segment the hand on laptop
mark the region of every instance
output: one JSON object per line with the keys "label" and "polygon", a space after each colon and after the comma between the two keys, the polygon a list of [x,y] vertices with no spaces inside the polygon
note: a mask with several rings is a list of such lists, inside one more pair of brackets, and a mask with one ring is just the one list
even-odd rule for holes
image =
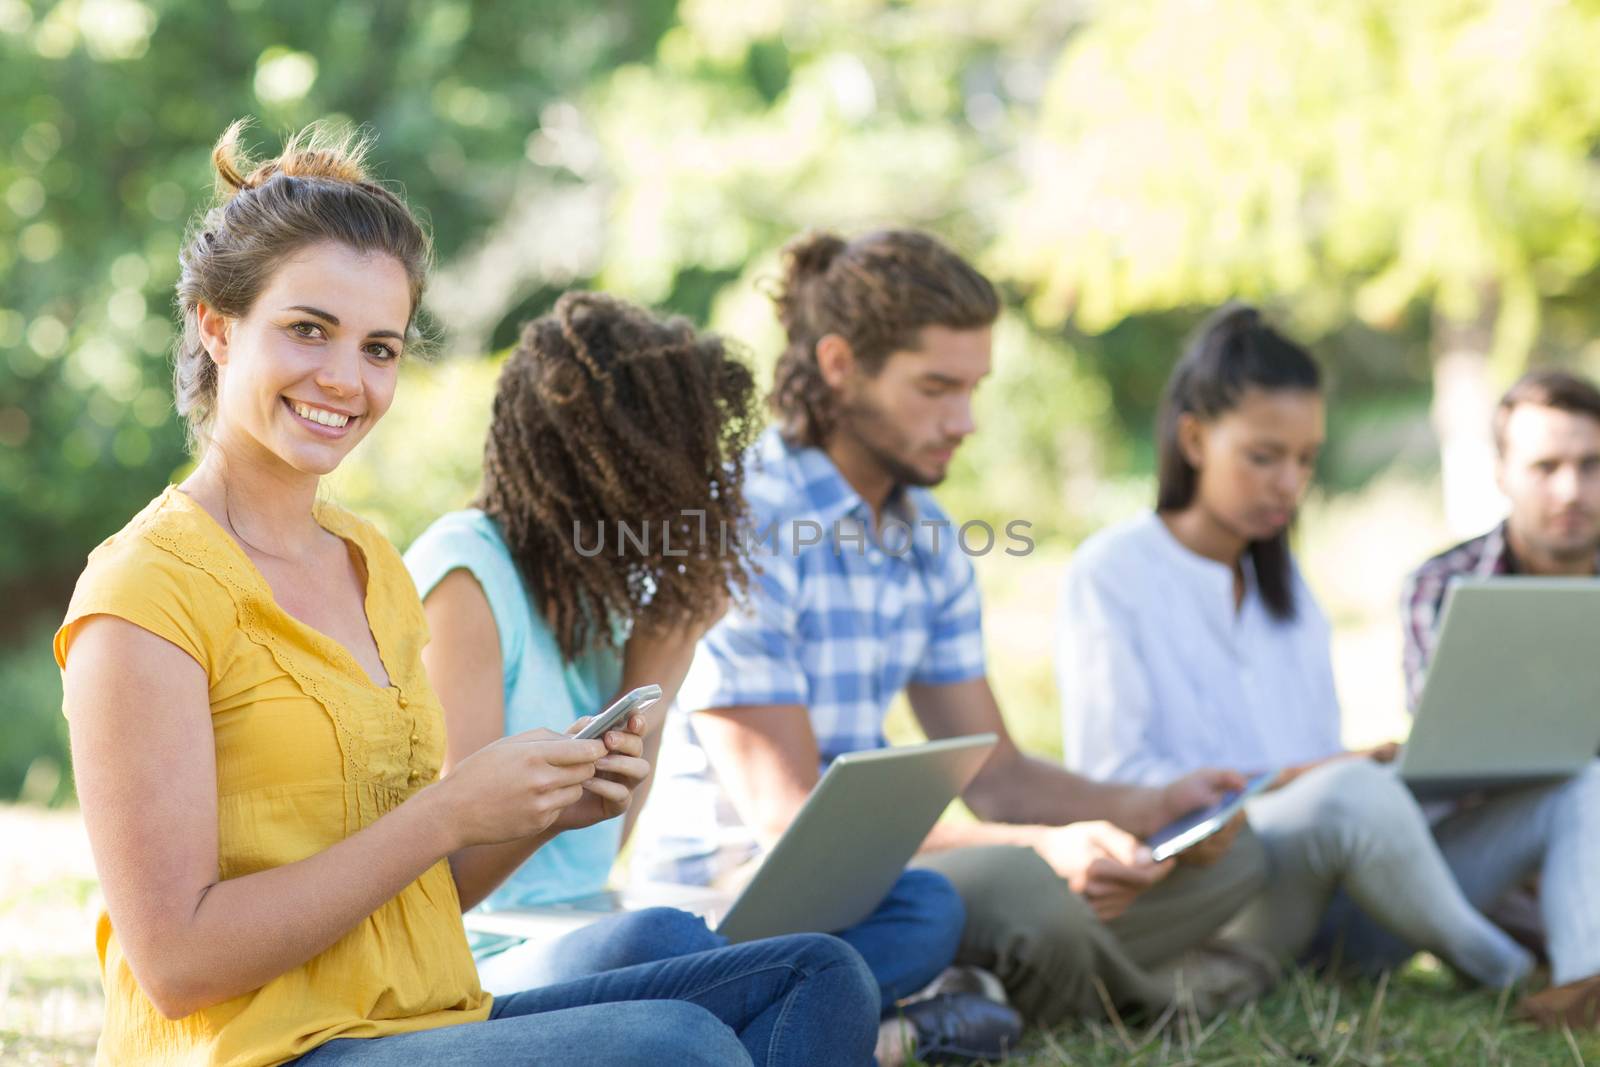
{"label": "hand on laptop", "polygon": [[1109,921],[1124,912],[1140,894],[1169,874],[1173,866],[1171,861],[1159,864],[1152,862],[1147,848],[1135,837],[1111,823],[1098,821],[1071,824],[1049,830],[1036,849],[1057,874],[1066,880],[1071,888],[1085,899],[1101,921]]}
{"label": "hand on laptop", "polygon": [[1387,742],[1370,748],[1347,751],[1328,757],[1285,768],[1269,788],[1273,790],[1282,788],[1306,773],[1324,765],[1342,760],[1367,758],[1379,763],[1389,763],[1397,759],[1401,746],[1396,742]]}
{"label": "hand on laptop", "polygon": [[[595,775],[582,783],[583,796],[559,813],[553,825],[556,832],[578,829],[622,815],[628,809],[634,790],[650,775],[651,765],[643,756],[643,735],[646,729],[646,718],[636,712],[629,716],[626,728],[611,729],[600,739],[606,746],[606,754],[594,763]],[[574,722],[566,731],[572,735],[586,725],[590,717],[584,717]]]}
{"label": "hand on laptop", "polygon": [[1364,756],[1380,763],[1391,763],[1398,757],[1401,747],[1399,743],[1391,741],[1363,750],[1358,750],[1355,754]]}

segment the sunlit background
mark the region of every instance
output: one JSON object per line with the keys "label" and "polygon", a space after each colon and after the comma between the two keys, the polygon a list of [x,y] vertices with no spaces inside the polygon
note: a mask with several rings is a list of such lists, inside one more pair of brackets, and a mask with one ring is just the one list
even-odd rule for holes
{"label": "sunlit background", "polygon": [[[210,199],[209,145],[231,119],[255,116],[250,143],[271,154],[288,130],[324,117],[371,127],[379,170],[430,218],[440,262],[425,305],[434,355],[408,367],[396,407],[328,490],[403,545],[433,517],[471,495],[498,355],[565,287],[591,286],[682,313],[741,340],[764,373],[780,345],[765,286],[783,240],[807,227],[923,226],[945,236],[1000,282],[1008,303],[979,425],[941,496],[957,517],[1031,521],[1040,550],[1025,560],[997,554],[982,563],[992,668],[1012,728],[1039,751],[1059,751],[1049,660],[1055,579],[1077,539],[1152,502],[1150,429],[1161,383],[1190,327],[1228,297],[1255,299],[1320,355],[1331,377],[1331,444],[1300,529],[1303,562],[1337,629],[1336,662],[1351,742],[1373,742],[1403,730],[1396,603],[1401,575],[1422,557],[1493,522],[1500,505],[1488,480],[1487,412],[1498,390],[1532,361],[1600,371],[1595,335],[1600,277],[1600,94],[1593,91],[1600,13],[1594,2],[1004,0],[890,3],[879,0],[543,0],[530,4],[404,0],[0,0],[0,708],[0,779],[7,872],[0,879],[0,1030],[56,1034],[48,1055],[80,1055],[84,1013],[49,998],[94,997],[84,921],[95,891],[72,805],[58,678],[47,645],[87,551],[157,493],[187,463],[169,389],[176,254],[188,219]],[[56,925],[26,910],[44,899],[58,908]]]}

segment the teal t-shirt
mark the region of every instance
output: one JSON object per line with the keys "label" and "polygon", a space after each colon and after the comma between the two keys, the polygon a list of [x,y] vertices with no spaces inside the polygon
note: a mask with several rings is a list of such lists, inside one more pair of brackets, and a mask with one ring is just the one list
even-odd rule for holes
{"label": "teal t-shirt", "polygon": [[[403,556],[422,599],[453,569],[469,570],[484,592],[498,630],[504,677],[505,735],[542,727],[563,733],[575,719],[598,712],[616,692],[621,680],[621,657],[618,647],[591,649],[572,662],[564,661],[552,631],[536,608],[495,522],[476,508],[445,514],[422,533]],[[621,819],[611,819],[583,829],[564,832],[540,848],[475,910],[489,911],[541,905],[598,892],[603,888],[620,847]],[[474,937],[474,946],[480,955],[504,946],[504,941]]]}

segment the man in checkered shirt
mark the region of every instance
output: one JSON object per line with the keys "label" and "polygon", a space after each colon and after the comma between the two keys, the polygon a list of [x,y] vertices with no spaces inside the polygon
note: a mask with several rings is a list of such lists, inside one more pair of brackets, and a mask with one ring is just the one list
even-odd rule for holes
{"label": "man in checkered shirt", "polygon": [[1409,706],[1415,710],[1436,642],[1444,605],[1450,586],[1459,579],[1511,575],[1592,576],[1600,572],[1600,389],[1580,377],[1558,370],[1538,370],[1523,377],[1500,400],[1494,419],[1498,483],[1511,505],[1508,518],[1492,530],[1432,557],[1407,578],[1402,597],[1402,620],[1405,639],[1404,662]]}
{"label": "man in checkered shirt", "polygon": [[[1020,751],[1010,737],[985,674],[979,594],[970,555],[1031,550],[1024,521],[999,529],[950,521],[926,488],[942,481],[957,445],[973,431],[971,396],[990,368],[991,328],[1000,306],[990,282],[935,239],[911,231],[884,231],[851,240],[815,233],[789,245],[777,307],[789,341],[776,370],[773,404],[780,423],[760,440],[747,459],[746,489],[757,531],[767,537],[747,605],[732,608],[701,643],[677,702],[687,714],[671,715],[651,801],[641,818],[636,865],[650,876],[702,883],[759,854],[783,833],[830,761],[842,753],[887,745],[882,724],[900,692],[931,739],[994,732],[1001,741],[963,796],[978,822],[941,823],[925,842],[921,863],[947,875],[965,902],[968,920],[956,961],[992,971],[1028,1020],[1047,1025],[1103,1010],[1103,992],[1119,1007],[1162,1008],[1173,998],[1173,973],[1155,971],[1211,935],[1264,883],[1265,862],[1260,843],[1237,824],[1176,864],[1154,864],[1139,839],[1239,785],[1232,772],[1201,771],[1159,788],[1096,783]],[[1262,980],[1254,961],[1233,957],[1234,967],[1190,967],[1183,977],[1203,1010]]]}
{"label": "man in checkered shirt", "polygon": [[[1508,518],[1490,531],[1433,557],[1408,576],[1401,603],[1408,702],[1414,711],[1420,699],[1450,588],[1458,580],[1510,575],[1593,576],[1600,572],[1600,389],[1568,372],[1547,369],[1531,372],[1506,391],[1494,414],[1497,480],[1510,505]],[[1556,985],[1524,1000],[1520,1013],[1549,1025],[1593,1026],[1600,1018],[1600,977],[1593,973],[1600,956],[1600,921],[1595,920],[1594,896],[1600,889],[1594,853],[1600,830],[1600,767],[1594,766],[1562,786],[1498,794],[1452,811],[1435,824],[1435,835],[1466,896],[1527,943],[1549,949]],[[1347,931],[1347,945],[1364,946],[1379,963],[1400,959],[1410,952],[1360,918]],[[1509,882],[1543,871],[1542,901],[1518,889],[1505,896]]]}

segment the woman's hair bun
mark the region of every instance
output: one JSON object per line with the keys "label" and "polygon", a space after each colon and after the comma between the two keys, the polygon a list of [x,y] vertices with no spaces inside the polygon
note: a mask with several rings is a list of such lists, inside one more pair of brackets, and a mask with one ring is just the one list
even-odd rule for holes
{"label": "woman's hair bun", "polygon": [[370,142],[356,131],[340,130],[327,124],[314,124],[293,135],[276,158],[256,163],[249,159],[239,141],[249,121],[242,118],[232,123],[217,141],[212,154],[219,193],[225,200],[240,192],[257,188],[276,175],[367,185],[370,180],[363,164]]}
{"label": "woman's hair bun", "polygon": [[1213,313],[1203,325],[1201,332],[1227,336],[1232,336],[1242,332],[1262,328],[1265,324],[1260,311],[1256,306],[1240,301],[1230,301]]}

